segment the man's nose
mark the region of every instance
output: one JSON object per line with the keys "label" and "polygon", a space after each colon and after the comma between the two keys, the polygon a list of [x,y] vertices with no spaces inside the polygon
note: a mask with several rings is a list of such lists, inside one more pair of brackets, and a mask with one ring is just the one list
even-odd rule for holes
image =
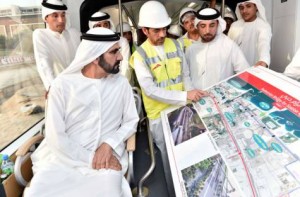
{"label": "man's nose", "polygon": [[205,27],[204,31],[205,29],[205,33],[209,33],[210,31],[210,27],[208,26],[206,27]]}
{"label": "man's nose", "polygon": [[117,60],[122,61],[123,59],[123,57],[121,53],[118,53]]}
{"label": "man's nose", "polygon": [[64,22],[65,20],[65,18],[63,17],[58,17],[58,22]]}
{"label": "man's nose", "polygon": [[166,31],[165,30],[161,30],[159,33],[159,37],[166,37]]}

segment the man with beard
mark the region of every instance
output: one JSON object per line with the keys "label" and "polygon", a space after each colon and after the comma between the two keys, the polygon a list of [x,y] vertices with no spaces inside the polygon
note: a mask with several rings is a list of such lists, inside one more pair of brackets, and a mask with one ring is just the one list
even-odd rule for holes
{"label": "man with beard", "polygon": [[270,57],[271,39],[272,35],[271,28],[269,24],[266,19],[265,13],[265,9],[262,4],[260,0],[248,0],[237,4],[236,10],[235,12],[239,21],[233,22],[228,32],[228,36],[237,43],[242,50],[247,60],[251,66],[263,66],[268,67],[270,64]]}
{"label": "man with beard", "polygon": [[[174,105],[185,105],[189,101],[197,101],[206,94],[199,90],[192,90],[191,82],[189,76],[186,61],[182,50],[179,43],[175,40],[166,37],[167,33],[167,28],[170,24],[171,20],[164,6],[159,1],[148,1],[142,5],[139,14],[139,25],[142,29],[143,33],[147,36],[147,40],[139,47],[136,50],[130,59],[130,64],[134,69],[139,83],[142,90],[142,95],[145,108],[150,125],[150,129],[154,141],[160,150],[164,167],[166,181],[168,188],[169,196],[175,196],[169,164],[160,115],[160,112]],[[152,13],[148,11],[152,9]]]}
{"label": "man with beard", "polygon": [[[120,73],[127,78],[130,83],[133,84],[132,70],[129,65],[129,60],[131,53],[129,44],[126,38],[122,37],[120,37],[121,55],[122,53],[123,59],[120,65],[121,66]],[[115,32],[116,32],[116,29],[111,19],[110,15],[106,13],[101,11],[97,11],[90,17],[89,24],[89,28],[91,29],[96,27],[100,27],[107,28]]]}
{"label": "man with beard", "polygon": [[182,9],[179,16],[179,23],[186,31],[186,33],[181,37],[177,40],[182,44],[183,48],[184,53],[188,47],[193,43],[197,41],[200,41],[200,37],[198,32],[194,25],[195,15],[195,11],[191,8],[187,7]]}
{"label": "man with beard", "polygon": [[201,42],[192,45],[187,49],[186,56],[189,67],[189,71],[192,81],[193,86],[198,89],[205,89],[232,75],[249,67],[249,65],[239,47],[230,39],[222,33],[226,27],[226,22],[222,19],[218,10],[211,8],[205,8],[196,13],[195,26],[198,30],[199,34],[201,38]]}
{"label": "man with beard", "polygon": [[36,29],[33,33],[33,41],[34,53],[38,72],[41,78],[43,83],[46,90],[48,90],[52,82],[58,74],[62,72],[71,62],[74,58],[76,50],[80,42],[80,33],[76,29],[70,28],[66,28],[66,16],[67,6],[58,0],[49,0],[42,2],[42,17],[46,24],[46,29]]}
{"label": "man with beard", "polygon": [[109,29],[99,27],[90,30],[83,35],[74,60],[68,68],[54,80],[49,92],[47,108],[45,138],[38,148],[32,155],[34,176],[29,188],[25,190],[25,196],[38,196],[49,197],[58,196],[121,197],[127,197],[132,196],[129,185],[124,176],[127,169],[128,157],[125,148],[125,142],[136,130],[137,123],[139,118],[136,109],[132,90],[126,78],[121,75],[116,75],[119,71],[119,64],[123,57],[120,53],[119,36]]}

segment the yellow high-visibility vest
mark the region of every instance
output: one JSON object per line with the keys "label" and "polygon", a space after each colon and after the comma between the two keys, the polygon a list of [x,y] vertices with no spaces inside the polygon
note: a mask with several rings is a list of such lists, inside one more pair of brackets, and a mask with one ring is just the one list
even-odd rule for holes
{"label": "yellow high-visibility vest", "polygon": [[188,39],[190,38],[184,37],[180,37],[182,38],[178,38],[177,41],[180,42],[181,46],[182,44],[183,49],[184,53],[188,47],[193,43],[192,40]]}
{"label": "yellow high-visibility vest", "polygon": [[[166,37],[164,44],[164,49],[167,59],[163,60],[159,57],[156,51],[147,39],[140,47],[136,48],[135,53],[131,56],[130,60],[130,64],[134,70],[134,58],[138,58],[142,62],[146,64],[150,70],[153,77],[154,82],[157,87],[162,88],[168,90],[176,90],[183,91],[182,61],[182,53],[179,43],[175,40],[170,39]],[[145,108],[147,115],[148,119],[155,119],[160,117],[160,112],[165,109],[170,107],[170,104],[160,102],[149,97],[145,93],[142,87],[142,95]]]}

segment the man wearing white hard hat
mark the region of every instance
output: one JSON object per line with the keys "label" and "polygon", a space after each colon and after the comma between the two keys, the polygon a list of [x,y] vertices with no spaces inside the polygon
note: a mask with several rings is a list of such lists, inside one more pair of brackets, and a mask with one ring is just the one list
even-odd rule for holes
{"label": "man wearing white hard hat", "polygon": [[[135,50],[136,48],[136,46],[133,40],[133,37],[130,25],[126,22],[123,22],[122,27],[123,33],[123,37],[127,39],[128,43],[129,43],[131,55]],[[116,32],[120,34],[121,32],[121,28],[119,23],[116,28]]]}
{"label": "man wearing white hard hat", "polygon": [[189,67],[189,71],[194,87],[198,89],[205,89],[243,70],[249,67],[249,65],[244,56],[240,48],[230,39],[222,33],[226,26],[226,22],[222,19],[218,10],[211,8],[205,8],[196,13],[195,25],[199,32],[201,38],[201,42],[191,45],[186,52],[186,57]]}
{"label": "man wearing white hard hat", "polygon": [[181,37],[177,40],[182,44],[183,48],[184,53],[188,47],[193,43],[199,41],[200,41],[200,37],[196,28],[195,27],[194,23],[195,17],[195,13],[194,9],[188,7],[182,9],[179,16],[179,23],[186,31],[186,33]]}
{"label": "man wearing white hard hat", "polygon": [[226,23],[226,27],[224,31],[222,32],[227,35],[230,28],[233,22],[236,21],[236,18],[233,13],[229,12],[227,12],[226,14],[225,12],[224,19]]}
{"label": "man wearing white hard hat", "polygon": [[80,197],[84,196],[93,197],[132,197],[129,185],[124,176],[127,169],[128,157],[125,147],[125,142],[136,130],[137,123],[139,118],[136,109],[132,89],[125,77],[117,75],[122,57],[120,53],[119,36],[111,30],[99,27],[90,30],[82,36],[82,40],[77,50],[75,58],[67,69],[62,72],[53,82],[48,95],[48,109],[46,119],[45,138],[36,151],[32,154],[33,168],[34,175],[29,188],[25,190],[24,197],[32,197],[40,196],[44,197],[65,196]]}
{"label": "man wearing white hard hat", "polygon": [[182,36],[182,30],[180,26],[181,25],[175,24],[173,25],[171,25],[167,31],[169,39],[170,38],[177,39]]}
{"label": "man wearing white hard hat", "polygon": [[268,67],[270,64],[270,57],[271,39],[272,35],[271,28],[266,18],[265,13],[265,9],[262,4],[260,0],[249,0],[238,3],[235,12],[237,16],[238,20],[232,24],[227,35],[238,44],[242,50],[247,60],[251,66],[263,66]]}
{"label": "man wearing white hard hat", "polygon": [[76,50],[80,42],[80,33],[76,29],[70,28],[66,28],[66,16],[67,6],[63,4],[60,0],[50,0],[42,2],[42,17],[46,24],[46,29],[36,29],[33,33],[33,42],[34,52],[37,68],[38,71],[43,83],[46,90],[48,90],[52,82],[58,74],[64,70],[71,62],[75,55]]}
{"label": "man wearing white hard hat", "polygon": [[153,138],[161,153],[169,195],[174,196],[174,192],[166,148],[161,120],[160,116],[160,112],[174,105],[185,105],[189,101],[198,101],[206,93],[198,90],[192,90],[191,82],[190,80],[186,62],[184,54],[178,41],[172,39],[166,38],[167,27],[172,22],[163,4],[157,1],[148,1],[140,7],[139,17],[139,21],[138,25],[142,28],[143,33],[147,36],[147,40],[139,47],[135,51],[130,60],[130,64],[134,69],[139,83],[142,90],[142,95],[145,108],[150,125],[150,130],[152,134]]}
{"label": "man wearing white hard hat", "polygon": [[[121,55],[122,53],[123,59],[121,63],[120,73],[128,79],[128,80],[131,84],[133,83],[132,74],[132,70],[130,67],[128,62],[131,54],[130,52],[130,48],[128,42],[124,37],[120,37]],[[97,27],[102,27],[110,29],[115,32],[117,30],[116,29],[112,20],[109,14],[101,11],[97,11],[90,17],[89,22],[89,28],[91,29]]]}

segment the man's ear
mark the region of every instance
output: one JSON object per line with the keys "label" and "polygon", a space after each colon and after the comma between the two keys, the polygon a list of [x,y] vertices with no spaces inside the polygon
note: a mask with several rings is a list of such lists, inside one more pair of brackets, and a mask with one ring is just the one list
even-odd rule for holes
{"label": "man's ear", "polygon": [[92,61],[92,63],[98,65],[99,61],[99,57],[97,58],[96,59]]}
{"label": "man's ear", "polygon": [[148,29],[144,27],[142,27],[143,34],[144,33],[147,37],[148,33]]}

